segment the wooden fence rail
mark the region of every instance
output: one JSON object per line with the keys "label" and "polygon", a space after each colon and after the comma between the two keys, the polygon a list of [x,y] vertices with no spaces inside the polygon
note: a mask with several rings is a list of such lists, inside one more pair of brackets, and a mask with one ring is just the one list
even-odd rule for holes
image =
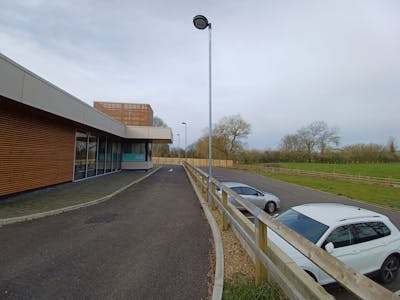
{"label": "wooden fence rail", "polygon": [[[256,281],[273,280],[278,284],[290,299],[334,299],[332,295],[328,294],[325,290],[301,269],[282,251],[267,238],[269,230],[272,230],[337,281],[341,285],[355,296],[361,299],[399,299],[398,296],[340,261],[270,216],[250,202],[242,198],[238,194],[227,188],[214,178],[210,179],[207,173],[185,162],[184,167],[196,184],[205,199],[209,199],[209,204],[213,209],[218,207],[223,216],[223,230],[232,228],[246,250],[253,259],[256,266]],[[255,226],[239,211],[227,201],[228,196],[233,198],[243,206],[255,219]],[[217,185],[221,191],[221,196],[216,191]]]}
{"label": "wooden fence rail", "polygon": [[385,178],[365,176],[334,173],[329,172],[311,171],[305,170],[284,168],[276,167],[272,167],[266,166],[265,169],[270,172],[285,174],[290,175],[297,175],[321,178],[348,182],[368,184],[375,185],[400,187],[400,179],[392,178]]}
{"label": "wooden fence rail", "polygon": [[[209,163],[209,159],[189,158],[182,158],[160,157],[152,157],[152,159],[153,163],[158,164],[171,164],[176,165],[181,164],[185,161],[194,166],[199,167],[208,167]],[[221,160],[213,159],[211,164],[215,167],[232,168],[233,166],[233,161],[231,160]]]}

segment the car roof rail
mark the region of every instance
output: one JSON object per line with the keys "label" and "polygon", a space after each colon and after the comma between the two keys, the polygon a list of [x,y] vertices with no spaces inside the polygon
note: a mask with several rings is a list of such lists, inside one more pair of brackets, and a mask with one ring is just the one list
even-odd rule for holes
{"label": "car roof rail", "polygon": [[379,215],[370,215],[368,216],[357,216],[344,218],[339,220],[341,222],[348,220],[356,219],[371,218],[381,218],[381,216]]}

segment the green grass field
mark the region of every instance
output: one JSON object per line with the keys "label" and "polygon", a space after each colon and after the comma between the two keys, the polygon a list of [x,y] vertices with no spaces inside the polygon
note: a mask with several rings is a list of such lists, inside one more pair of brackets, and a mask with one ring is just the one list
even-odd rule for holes
{"label": "green grass field", "polygon": [[284,168],[299,169],[309,171],[333,172],[341,174],[358,175],[376,177],[382,177],[395,178],[400,179],[400,163],[380,163],[340,164],[314,163],[281,163],[280,166]]}
{"label": "green grass field", "polygon": [[269,177],[296,184],[309,187],[334,194],[345,196],[354,199],[364,201],[391,208],[400,209],[400,188],[388,187],[364,184],[353,183],[338,181],[323,179],[312,177],[289,175],[281,174],[269,172],[261,166],[247,165],[243,165],[239,169],[264,176]]}

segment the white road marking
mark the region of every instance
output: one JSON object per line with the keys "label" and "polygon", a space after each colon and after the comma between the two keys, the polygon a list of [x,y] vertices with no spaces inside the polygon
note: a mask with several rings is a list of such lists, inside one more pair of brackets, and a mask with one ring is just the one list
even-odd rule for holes
{"label": "white road marking", "polygon": [[400,296],[400,291],[399,289],[396,293],[395,291],[395,294]]}

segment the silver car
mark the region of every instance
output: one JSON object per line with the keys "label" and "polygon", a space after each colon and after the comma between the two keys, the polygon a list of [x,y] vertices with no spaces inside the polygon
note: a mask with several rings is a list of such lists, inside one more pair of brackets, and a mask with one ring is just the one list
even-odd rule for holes
{"label": "silver car", "polygon": [[[251,202],[258,207],[262,209],[267,213],[272,214],[280,208],[280,199],[276,196],[272,194],[262,191],[248,185],[242,183],[234,182],[222,182],[223,185],[229,188],[238,194],[245,199]],[[232,197],[228,197],[228,201],[233,205],[240,210],[245,210],[245,208]],[[220,194],[221,192],[219,189],[218,191]]]}

